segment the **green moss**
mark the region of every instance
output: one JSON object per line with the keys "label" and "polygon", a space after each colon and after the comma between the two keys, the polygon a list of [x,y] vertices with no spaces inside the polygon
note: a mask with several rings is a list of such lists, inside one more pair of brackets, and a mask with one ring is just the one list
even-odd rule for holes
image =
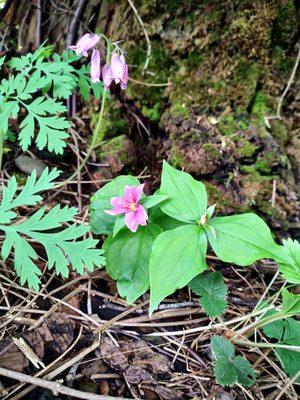
{"label": "green moss", "polygon": [[252,157],[255,152],[257,151],[258,147],[252,143],[244,139],[236,150],[236,153],[239,158],[248,158]]}
{"label": "green moss", "polygon": [[204,142],[203,147],[209,158],[214,159],[218,159],[220,156],[220,151],[218,147],[215,144],[211,143],[205,143]]}
{"label": "green moss", "polygon": [[148,86],[132,82],[128,86],[127,93],[131,98],[140,102],[141,108],[144,107],[151,109],[155,108],[159,104],[161,104],[166,86],[151,86],[151,84],[162,84],[168,82],[172,69],[176,67],[173,58],[168,55],[161,42],[153,40],[151,44],[152,46],[151,56],[148,69],[152,74],[143,74],[143,68],[145,64],[147,51],[145,47],[141,46],[135,46],[128,50],[128,58],[132,64],[137,68],[131,69],[131,76],[135,79],[149,84]]}
{"label": "green moss", "polygon": [[135,155],[133,146],[131,141],[127,137],[126,135],[120,135],[107,141],[101,146],[99,154],[101,160],[106,158],[104,157],[116,156],[121,163],[125,166],[129,165],[135,161]]}
{"label": "green moss", "polygon": [[272,152],[267,152],[256,161],[255,165],[255,169],[263,174],[267,175],[271,173],[274,165],[278,160],[278,157],[276,153]]}
{"label": "green moss", "polygon": [[160,107],[160,103],[156,103],[152,108],[146,107],[148,106],[143,106],[142,111],[143,115],[150,120],[150,121],[155,122],[159,121],[161,117]]}
{"label": "green moss", "polygon": [[262,118],[266,115],[265,114],[269,112],[269,108],[266,103],[265,96],[265,94],[261,92],[257,92],[254,98],[253,104],[252,107],[252,113],[260,118]]}
{"label": "green moss", "polygon": [[177,104],[173,104],[170,109],[170,113],[174,116],[180,116],[186,118],[187,118],[190,116],[190,112],[188,108],[183,104],[175,103]]}
{"label": "green moss", "polygon": [[231,113],[230,114],[226,114],[222,116],[221,120],[219,121],[218,128],[223,135],[226,136],[230,136],[235,135],[238,131],[242,131],[247,129],[249,125],[247,119],[246,121],[242,115],[235,115]]}
{"label": "green moss", "polygon": [[284,150],[288,137],[288,132],[286,127],[283,121],[278,120],[274,120],[273,122],[272,120],[272,134],[277,140],[277,141],[283,150]]}
{"label": "green moss", "polygon": [[[114,100],[110,100],[106,102],[106,106],[99,134],[99,142],[101,142],[103,138],[108,139],[117,136],[121,134],[126,134],[129,130],[129,126],[128,121],[124,117],[122,113],[118,103]],[[91,123],[95,130],[95,127],[98,121],[99,113],[90,113]]]}
{"label": "green moss", "polygon": [[174,146],[172,147],[171,158],[171,162],[174,167],[182,168],[186,168],[187,162],[184,156],[176,146]]}
{"label": "green moss", "polygon": [[274,22],[272,31],[271,36],[272,44],[279,45],[285,48],[289,45],[296,35],[297,29],[296,13],[295,4],[293,0],[286,0],[283,4],[279,6],[276,20]]}

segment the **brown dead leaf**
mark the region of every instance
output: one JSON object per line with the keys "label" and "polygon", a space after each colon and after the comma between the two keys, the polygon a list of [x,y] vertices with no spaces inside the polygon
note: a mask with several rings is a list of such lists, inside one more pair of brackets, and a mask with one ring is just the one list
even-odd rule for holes
{"label": "brown dead leaf", "polygon": [[18,372],[22,372],[24,368],[25,368],[29,365],[29,361],[18,348],[10,337],[7,337],[0,342],[0,367],[6,368]]}
{"label": "brown dead leaf", "polygon": [[119,347],[108,337],[102,337],[100,347],[101,354],[105,362],[114,369],[123,373],[125,379],[129,384],[138,386],[133,388],[134,392],[138,389],[146,388],[157,394],[162,399],[182,399],[182,393],[173,389],[169,389],[158,383],[157,379],[170,378],[171,374],[171,363],[168,358],[163,355],[156,353],[144,340],[138,340],[118,341]]}

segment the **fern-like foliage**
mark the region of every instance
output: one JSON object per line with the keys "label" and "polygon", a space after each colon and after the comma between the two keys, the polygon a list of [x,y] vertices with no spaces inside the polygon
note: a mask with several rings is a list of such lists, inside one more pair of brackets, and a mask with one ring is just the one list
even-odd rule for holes
{"label": "fern-like foliage", "polygon": [[[41,46],[34,54],[29,53],[23,56],[12,58],[6,65],[15,71],[6,79],[2,79],[0,86],[0,130],[7,137],[10,118],[21,118],[18,140],[23,150],[27,150],[34,140],[39,149],[46,149],[57,154],[62,154],[69,134],[67,130],[71,124],[61,114],[66,111],[66,106],[58,99],[67,99],[74,91],[78,87],[79,92],[86,101],[92,92],[97,99],[101,96],[103,89],[101,84],[92,84],[89,75],[89,67],[83,66],[77,69],[71,64],[80,59],[75,53],[64,51],[62,55],[54,54],[51,60],[47,59],[52,55],[52,46]],[[0,68],[4,64],[4,56],[0,61]]]}
{"label": "fern-like foliage", "polygon": [[[38,194],[53,187],[53,180],[60,176],[57,168],[50,172],[46,168],[38,180],[35,171],[31,174],[22,190],[17,194],[17,182],[15,177],[11,178],[2,193],[2,200],[0,206],[0,231],[4,232],[4,240],[1,247],[1,255],[4,262],[11,254],[14,261],[14,267],[22,285],[27,283],[29,287],[38,290],[40,282],[39,276],[41,272],[34,262],[38,258],[38,254],[30,242],[38,242],[44,249],[47,257],[49,269],[55,268],[56,272],[64,277],[68,277],[70,263],[78,273],[83,274],[85,268],[92,271],[95,265],[99,267],[103,264],[102,250],[96,248],[98,241],[92,238],[82,239],[83,236],[89,232],[89,227],[75,224],[74,217],[77,212],[77,208],[65,206],[61,208],[59,204],[48,212],[43,207],[25,220],[21,218],[16,211],[17,207],[33,206],[39,203],[43,198]],[[63,224],[72,222],[68,227],[63,227]]]}

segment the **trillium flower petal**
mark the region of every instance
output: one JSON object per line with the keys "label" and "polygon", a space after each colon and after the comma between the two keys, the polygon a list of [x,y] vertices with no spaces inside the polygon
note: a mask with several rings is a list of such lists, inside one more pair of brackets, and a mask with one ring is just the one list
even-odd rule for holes
{"label": "trillium flower petal", "polygon": [[140,185],[133,187],[135,186],[125,186],[124,193],[124,198],[126,198],[126,200],[130,202],[137,203],[141,196],[142,195],[145,184],[140,184]]}

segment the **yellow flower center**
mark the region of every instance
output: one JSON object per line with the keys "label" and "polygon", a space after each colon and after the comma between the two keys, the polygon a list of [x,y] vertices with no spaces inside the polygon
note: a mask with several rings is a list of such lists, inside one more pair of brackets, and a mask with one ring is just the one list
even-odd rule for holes
{"label": "yellow flower center", "polygon": [[132,202],[132,204],[131,202],[129,207],[131,211],[136,211],[137,209],[137,205],[136,204]]}

